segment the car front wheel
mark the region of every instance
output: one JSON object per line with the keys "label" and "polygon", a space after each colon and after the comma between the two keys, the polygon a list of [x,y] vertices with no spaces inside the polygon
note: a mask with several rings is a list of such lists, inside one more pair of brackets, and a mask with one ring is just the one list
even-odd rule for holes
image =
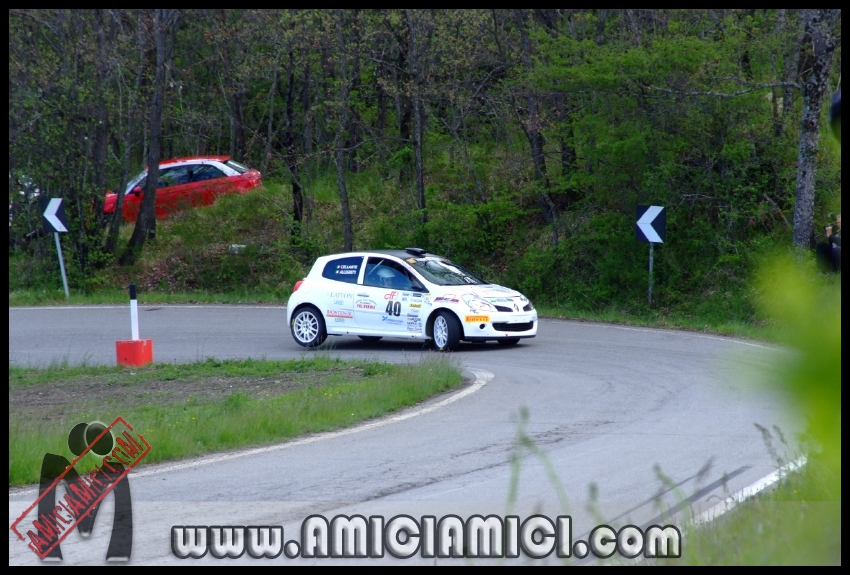
{"label": "car front wheel", "polygon": [[456,317],[448,311],[439,311],[435,319],[433,327],[433,344],[435,349],[442,352],[456,350],[459,344],[461,333],[461,327]]}
{"label": "car front wheel", "polygon": [[305,347],[315,347],[320,345],[325,341],[327,334],[324,320],[321,314],[315,307],[307,306],[296,311],[291,320],[291,330],[293,337],[298,344]]}

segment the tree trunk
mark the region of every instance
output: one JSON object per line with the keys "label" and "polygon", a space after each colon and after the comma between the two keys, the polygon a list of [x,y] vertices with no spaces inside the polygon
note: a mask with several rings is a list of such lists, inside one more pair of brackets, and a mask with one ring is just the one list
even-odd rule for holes
{"label": "tree trunk", "polygon": [[424,225],[427,221],[422,152],[422,124],[421,77],[419,46],[417,39],[417,27],[410,10],[405,10],[408,25],[409,37],[409,59],[412,95],[411,95],[414,130],[413,138],[414,150],[414,161],[415,179],[417,194],[417,208],[420,212],[420,222]]}
{"label": "tree trunk", "polygon": [[563,195],[562,199],[555,206],[562,208],[567,208],[579,199],[579,194],[574,185],[572,184],[567,185],[567,182],[575,171],[576,153],[569,142],[573,134],[573,129],[572,125],[568,120],[568,114],[566,108],[566,94],[559,94],[557,98],[558,112],[558,119],[561,125],[559,140],[561,171],[561,176]]}
{"label": "tree trunk", "polygon": [[138,44],[139,52],[139,58],[135,82],[135,91],[129,98],[127,120],[124,138],[124,152],[121,184],[114,190],[117,194],[116,209],[110,220],[104,251],[116,255],[118,243],[118,236],[123,216],[123,205],[125,198],[124,193],[129,180],[133,134],[140,95],[144,62],[145,43],[143,42],[141,33],[142,17],[140,14],[138,18],[139,34]]}
{"label": "tree trunk", "polygon": [[247,150],[247,141],[245,125],[245,96],[244,91],[238,84],[234,89],[231,106],[234,135],[234,145],[232,153],[233,159],[239,162],[244,161],[245,154]]}
{"label": "tree trunk", "polygon": [[95,69],[95,86],[94,86],[96,109],[91,155],[92,171],[92,182],[97,194],[90,200],[89,194],[83,194],[83,204],[78,206],[84,210],[91,209],[96,221],[85,223],[89,219],[81,217],[80,226],[81,240],[76,248],[81,273],[87,274],[91,263],[90,253],[92,248],[99,247],[99,240],[102,230],[104,197],[101,191],[106,190],[109,116],[105,96],[107,90],[109,71],[108,46],[112,45],[112,39],[108,33],[109,23],[103,10],[94,10],[92,25],[96,36],[98,60]]}
{"label": "tree trunk", "polygon": [[294,55],[292,50],[289,51],[288,85],[286,101],[286,115],[284,137],[284,148],[291,182],[293,202],[293,219],[295,223],[291,232],[296,236],[300,231],[300,225],[303,219],[303,194],[299,179],[298,164],[298,159],[293,128],[294,120],[295,81],[294,70]]}
{"label": "tree trunk", "polygon": [[310,64],[309,59],[304,68],[302,96],[302,104],[304,111],[304,140],[303,144],[304,154],[309,162],[312,153],[312,144],[313,140],[312,129],[312,119],[311,100],[312,98],[311,85]]}
{"label": "tree trunk", "polygon": [[[798,29],[791,53],[784,58],[784,80],[787,82],[794,82],[798,80],[798,76],[801,72],[799,65],[800,53],[806,32],[804,19],[800,18]],[[790,86],[785,86],[783,93],[783,107],[782,111],[784,116],[793,114],[794,109],[793,104],[794,88]]]}
{"label": "tree trunk", "polygon": [[268,98],[268,115],[266,141],[264,149],[263,158],[260,170],[262,174],[266,174],[272,155],[273,140],[275,136],[274,129],[274,108],[275,94],[277,90],[279,69],[275,66]]}
{"label": "tree trunk", "polygon": [[413,100],[414,132],[414,163],[417,194],[417,207],[420,212],[420,222],[424,225],[427,221],[426,203],[424,182],[422,150],[422,109],[420,100],[418,95],[414,95]]}
{"label": "tree trunk", "polygon": [[[402,34],[399,30],[395,30],[395,35],[397,50],[397,58],[396,65],[393,70],[397,115],[399,123],[399,137],[401,146],[405,147],[411,145],[411,122],[413,110],[408,85],[411,80],[408,70],[409,45],[404,39]],[[400,182],[409,182],[411,174],[411,163],[409,155],[405,155],[400,168],[399,177]]]}
{"label": "tree trunk", "polygon": [[98,215],[102,214],[104,199],[101,191],[106,189],[107,175],[108,132],[109,122],[107,105],[105,99],[109,60],[107,54],[107,43],[111,45],[112,39],[107,33],[108,22],[103,10],[95,10],[94,21],[97,29],[98,55],[99,61],[96,68],[96,100],[98,105],[94,139],[93,154],[94,166],[93,183],[98,193],[95,198],[94,205],[94,213]]}
{"label": "tree trunk", "polygon": [[601,46],[604,42],[605,38],[605,24],[607,17],[608,13],[608,9],[600,9],[599,11],[597,25],[596,36],[595,40],[596,44]]}
{"label": "tree trunk", "polygon": [[805,24],[804,48],[812,51],[806,57],[808,73],[804,76],[802,86],[803,108],[798,146],[798,158],[795,201],[793,245],[799,248],[810,248],[814,241],[814,216],[816,157],[819,138],[820,114],[823,106],[824,94],[827,88],[836,42],[833,30],[840,13],[838,10],[804,10],[801,15]]}
{"label": "tree trunk", "polygon": [[380,76],[380,69],[376,72],[379,76],[376,84],[377,110],[376,129],[378,141],[383,143],[384,139],[384,133],[386,122],[386,94]]}
{"label": "tree trunk", "polygon": [[129,242],[127,250],[120,259],[123,265],[132,265],[136,260],[146,240],[155,238],[156,232],[155,206],[161,147],[161,128],[164,100],[166,68],[167,42],[169,35],[169,28],[175,17],[174,11],[167,9],[155,9],[156,64],[153,100],[151,106],[149,126],[149,136],[150,144],[147,157],[148,173],[143,197],[134,230]]}
{"label": "tree trunk", "polygon": [[[544,219],[547,224],[552,224],[552,236],[553,246],[558,244],[558,232],[555,223],[557,219],[557,212],[556,207],[549,194],[550,185],[547,174],[544,150],[544,143],[538,109],[538,100],[537,95],[533,90],[529,89],[526,97],[527,109],[524,122],[522,117],[519,118],[530,145],[535,179],[538,186],[538,203]],[[516,10],[516,19],[520,34],[523,65],[529,71],[532,66],[532,58],[530,40],[526,26],[523,10]]]}
{"label": "tree trunk", "polygon": [[335,154],[338,191],[343,219],[344,237],[344,251],[352,251],[353,237],[349,200],[344,176],[345,168],[345,152],[344,148],[345,132],[348,120],[348,108],[349,90],[347,72],[346,46],[343,29],[342,14],[340,10],[337,14],[337,31],[338,35],[340,68],[339,79],[340,86],[339,91],[339,106],[337,130],[335,140]]}
{"label": "tree trunk", "polygon": [[223,66],[223,80],[226,85],[224,97],[230,112],[230,139],[229,154],[235,161],[243,162],[246,150],[245,105],[245,90],[242,79],[238,78],[239,73],[237,69],[238,61],[233,61],[237,57],[237,53],[244,48],[238,44],[238,35],[228,28],[228,11],[220,8],[219,13],[222,29],[226,36],[220,50]]}

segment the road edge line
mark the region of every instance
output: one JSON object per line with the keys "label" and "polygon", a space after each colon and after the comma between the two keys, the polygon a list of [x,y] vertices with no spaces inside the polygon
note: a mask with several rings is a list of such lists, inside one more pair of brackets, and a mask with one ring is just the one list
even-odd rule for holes
{"label": "road edge line", "polygon": [[751,498],[784,478],[790,473],[803,467],[807,461],[806,456],[802,456],[796,460],[788,463],[771,473],[723,500],[709,509],[696,516],[692,522],[692,527],[699,527],[712,522],[745,501]]}

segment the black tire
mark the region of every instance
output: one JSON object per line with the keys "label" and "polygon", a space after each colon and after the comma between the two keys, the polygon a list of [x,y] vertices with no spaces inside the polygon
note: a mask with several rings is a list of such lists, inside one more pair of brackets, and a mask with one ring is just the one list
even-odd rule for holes
{"label": "black tire", "polygon": [[456,317],[450,312],[442,310],[438,312],[433,325],[433,346],[435,350],[443,352],[457,350],[462,333],[462,329]]}
{"label": "black tire", "polygon": [[382,339],[382,336],[369,336],[359,335],[361,336],[357,336],[362,340],[368,342],[373,342],[378,341]]}
{"label": "black tire", "polygon": [[513,346],[519,343],[520,339],[521,338],[503,338],[497,340],[498,344],[505,346]]}
{"label": "black tire", "polygon": [[306,347],[315,347],[320,345],[325,341],[327,334],[325,322],[320,312],[314,306],[306,306],[299,309],[293,314],[290,325],[292,336],[299,345]]}

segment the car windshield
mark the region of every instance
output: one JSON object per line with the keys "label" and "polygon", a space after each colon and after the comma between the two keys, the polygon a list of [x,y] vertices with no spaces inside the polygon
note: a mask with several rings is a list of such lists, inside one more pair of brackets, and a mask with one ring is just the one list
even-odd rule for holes
{"label": "car windshield", "polygon": [[448,260],[434,257],[428,257],[426,258],[409,258],[405,260],[413,266],[415,270],[432,283],[439,285],[480,285],[488,283],[470,272],[464,268]]}

